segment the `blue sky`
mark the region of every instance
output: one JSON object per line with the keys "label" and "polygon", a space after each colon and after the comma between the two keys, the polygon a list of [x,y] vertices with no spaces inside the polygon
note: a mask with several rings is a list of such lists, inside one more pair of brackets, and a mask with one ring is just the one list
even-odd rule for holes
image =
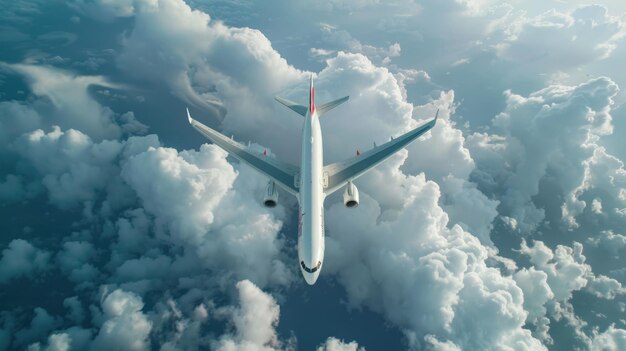
{"label": "blue sky", "polygon": [[[0,213],[0,349],[59,350],[381,350],[626,350],[626,260],[625,106],[626,5],[618,1],[585,2],[464,0],[383,2],[362,0],[290,2],[147,0],[10,1],[0,9]],[[325,162],[338,161],[417,126],[440,110],[440,118],[434,130],[357,181],[362,201],[357,209],[345,209],[338,195],[326,198],[326,258],[318,284],[310,288],[299,275],[296,254],[296,200],[281,192],[278,208],[263,208],[261,199],[267,180],[205,140],[186,123],[185,106],[200,121],[283,160],[298,164],[301,119],[272,100],[277,93],[296,101],[305,100],[308,76],[314,73],[319,102],[350,94],[351,101],[323,117]]]}

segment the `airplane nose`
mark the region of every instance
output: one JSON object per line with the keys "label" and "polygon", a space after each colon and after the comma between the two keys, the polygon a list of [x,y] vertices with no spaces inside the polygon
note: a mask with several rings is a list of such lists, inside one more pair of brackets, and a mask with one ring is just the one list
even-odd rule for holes
{"label": "airplane nose", "polygon": [[305,261],[301,261],[300,264],[301,271],[303,276],[309,285],[313,285],[316,281],[320,273],[322,262],[318,260],[316,265],[311,264],[311,268],[305,264]]}
{"label": "airplane nose", "polygon": [[319,276],[319,272],[314,273],[310,273],[302,271],[305,281],[310,285],[314,285]]}

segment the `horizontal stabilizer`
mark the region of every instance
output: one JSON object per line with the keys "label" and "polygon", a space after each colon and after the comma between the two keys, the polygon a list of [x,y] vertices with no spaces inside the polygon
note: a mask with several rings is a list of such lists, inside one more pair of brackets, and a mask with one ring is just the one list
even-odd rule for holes
{"label": "horizontal stabilizer", "polygon": [[349,96],[346,96],[330,102],[316,107],[317,112],[319,116],[320,116],[334,108],[345,102],[349,99]]}
{"label": "horizontal stabilizer", "polygon": [[306,106],[300,105],[294,102],[279,96],[275,96],[275,100],[276,100],[285,106],[304,117],[306,116],[308,109]]}

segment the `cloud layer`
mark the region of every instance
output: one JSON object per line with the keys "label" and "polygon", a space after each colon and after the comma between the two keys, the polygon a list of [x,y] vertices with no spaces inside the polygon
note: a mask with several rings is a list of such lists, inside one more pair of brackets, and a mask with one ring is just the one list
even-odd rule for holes
{"label": "cloud layer", "polygon": [[[322,1],[304,11],[302,4],[208,4],[178,0],[74,1],[63,3],[18,2],[1,10],[0,40],[9,48],[0,55],[0,210],[8,228],[1,245],[0,276],[4,300],[0,317],[0,349],[21,348],[59,350],[103,349],[222,350],[364,350],[368,345],[338,332],[304,346],[281,320],[281,305],[287,300],[310,304],[298,273],[294,247],[296,201],[281,193],[280,206],[269,211],[260,204],[266,180],[215,146],[200,143],[182,118],[185,104],[210,125],[294,164],[298,162],[300,118],[272,101],[276,93],[300,102],[306,94],[306,78],[314,73],[319,102],[350,94],[350,102],[322,118],[326,163],[338,161],[418,126],[439,112],[437,126],[418,141],[358,180],[362,203],[357,210],[344,209],[337,195],[326,199],[327,251],[323,278],[348,312],[362,308],[380,315],[388,326],[402,332],[406,349],[469,350],[622,349],[625,341],[623,271],[626,171],[620,158],[625,76],[620,72],[624,43],[624,17],[609,5],[574,6],[562,4],[550,11],[540,5],[486,1],[393,2]],[[65,20],[38,27],[46,12]],[[307,328],[313,328],[336,315],[313,317]],[[170,107],[181,118],[169,119]]]}

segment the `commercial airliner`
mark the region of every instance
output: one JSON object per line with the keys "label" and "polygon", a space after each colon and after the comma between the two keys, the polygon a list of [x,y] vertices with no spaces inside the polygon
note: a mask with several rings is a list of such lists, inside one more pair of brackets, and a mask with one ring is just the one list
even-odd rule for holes
{"label": "commercial airliner", "polygon": [[313,79],[311,74],[308,107],[277,96],[275,99],[304,118],[301,143],[301,162],[299,167],[281,162],[267,155],[266,151],[262,152],[254,151],[193,119],[187,109],[188,122],[199,132],[231,155],[269,177],[263,200],[265,207],[276,207],[278,200],[277,185],[297,198],[299,205],[298,234],[298,253],[301,271],[307,283],[313,285],[318,278],[323,264],[324,247],[324,201],[326,196],[344,187],[343,200],[345,207],[354,208],[359,205],[359,192],[353,181],[434,127],[437,119],[438,111],[434,119],[407,133],[362,153],[357,150],[356,156],[341,162],[330,164],[324,166],[322,140],[319,117],[348,100],[349,95],[322,105],[316,106]]}

